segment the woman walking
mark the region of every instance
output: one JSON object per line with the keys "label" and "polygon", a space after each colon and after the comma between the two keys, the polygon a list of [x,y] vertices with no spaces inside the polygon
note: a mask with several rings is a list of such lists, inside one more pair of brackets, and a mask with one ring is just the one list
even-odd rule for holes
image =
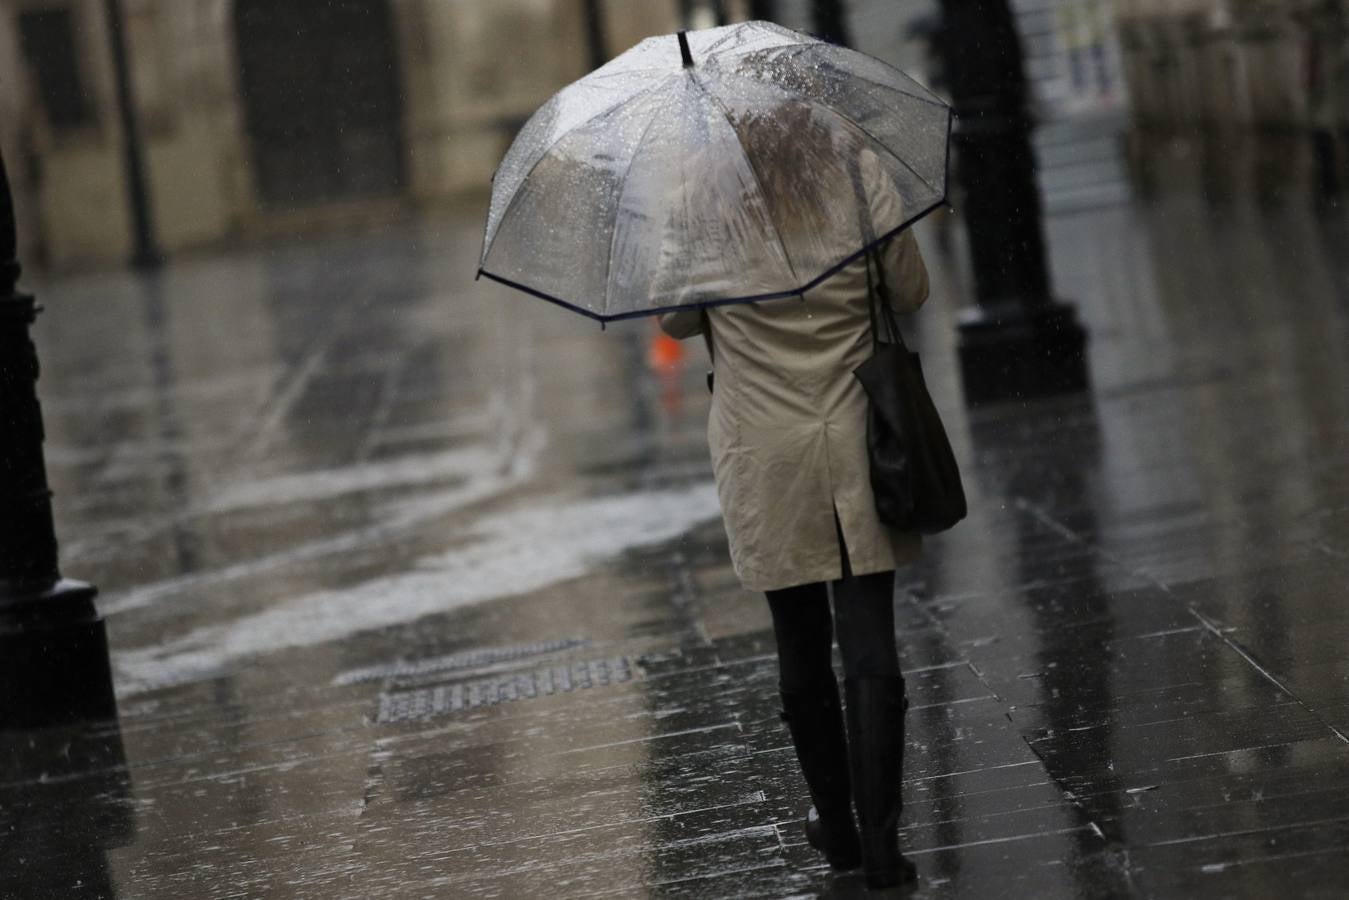
{"label": "woman walking", "polygon": [[[893,632],[894,570],[920,553],[919,536],[884,525],[877,510],[878,495],[887,520],[937,528],[961,510],[945,508],[954,467],[910,354],[875,339],[894,318],[884,306],[874,328],[871,286],[897,314],[914,310],[927,298],[927,274],[908,225],[945,199],[951,109],[923,86],[874,58],[763,21],[650,38],[559,92],[534,114],[513,143],[494,176],[479,274],[604,322],[655,314],[673,338],[707,337],[716,377],[707,433],[734,566],[744,586],[767,595],[779,653],[782,712],[813,801],[805,833],[836,870],[863,866],[869,886],[891,886],[915,878],[897,845],[906,701]],[[836,631],[843,661],[846,720],[831,659]],[[880,495],[872,493],[871,460],[876,459]]]}
{"label": "woman walking", "polygon": [[[899,314],[917,309],[928,296],[928,275],[911,231],[906,230],[804,294],[804,298],[678,311],[660,317],[664,331],[677,338],[705,335],[716,373],[707,434],[734,568],[745,588],[767,594],[778,651],[781,710],[813,802],[806,824],[807,837],[837,871],[863,866],[869,887],[886,887],[914,880],[916,870],[897,847],[906,697],[896,649],[893,598],[895,569],[919,556],[920,536],[891,529],[879,520],[871,490],[866,439],[868,400],[853,372],[873,352],[870,299],[872,281],[885,286],[883,299]],[[896,191],[873,154],[863,149],[856,169],[873,222],[903,222]],[[836,633],[843,663],[846,724],[830,653]],[[797,215],[800,228],[811,224]]]}

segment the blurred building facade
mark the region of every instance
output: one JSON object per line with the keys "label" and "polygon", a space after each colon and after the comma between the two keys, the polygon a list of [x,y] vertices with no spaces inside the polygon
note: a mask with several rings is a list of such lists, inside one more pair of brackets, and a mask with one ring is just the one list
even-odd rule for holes
{"label": "blurred building facade", "polygon": [[[483,191],[516,129],[551,93],[588,70],[593,53],[587,15],[597,10],[606,51],[615,55],[647,35],[749,18],[747,0],[120,0],[157,242],[165,253],[388,218],[472,191]],[[1214,126],[1292,130],[1317,129],[1349,140],[1349,0],[1012,0],[1023,33],[1028,69],[1042,117],[1129,116],[1143,129],[1180,131]],[[24,260],[58,269],[120,262],[131,252],[132,236],[107,13],[109,0],[0,0],[0,141],[15,185]],[[852,0],[846,5],[856,46],[941,84],[930,42],[941,9],[938,0]],[[809,29],[811,0],[777,0],[774,13],[784,25]]]}
{"label": "blurred building facade", "polygon": [[1122,113],[1128,106],[1129,94],[1121,58],[1114,0],[1056,0],[1047,4],[1036,0],[1017,0],[1014,4],[1022,34],[1027,76],[1033,86],[1042,119]]}
{"label": "blurred building facade", "polygon": [[[486,186],[516,127],[558,87],[585,74],[590,56],[583,0],[120,0],[156,237],[164,252],[385,217]],[[60,269],[126,259],[132,242],[106,0],[0,0],[0,141],[14,179],[24,260]],[[680,0],[604,0],[599,4],[607,46],[615,53],[647,35],[673,31],[680,15]]]}
{"label": "blurred building facade", "polygon": [[1133,93],[1135,118],[1143,127],[1165,131],[1181,131],[1212,127],[1251,128],[1264,131],[1349,130],[1349,0],[1116,0],[1126,69]]}

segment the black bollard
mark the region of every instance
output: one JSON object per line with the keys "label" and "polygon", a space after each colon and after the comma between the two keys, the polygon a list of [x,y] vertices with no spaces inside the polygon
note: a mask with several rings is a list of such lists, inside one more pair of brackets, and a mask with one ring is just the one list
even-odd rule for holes
{"label": "black bollard", "polygon": [[104,624],[93,603],[95,587],[61,577],[43,450],[44,432],[36,385],[40,366],[28,329],[39,311],[32,296],[19,292],[16,225],[7,173],[0,156],[0,730],[54,725],[86,719],[103,719],[116,717]]}
{"label": "black bollard", "polygon": [[1045,251],[1039,194],[1021,44],[1013,14],[1005,0],[942,0],[944,68],[958,120],[953,138],[956,157],[955,178],[960,185],[978,306],[961,318],[959,350],[966,399],[972,403],[1073,392],[1087,389],[1086,336],[1073,307],[1053,299]]}

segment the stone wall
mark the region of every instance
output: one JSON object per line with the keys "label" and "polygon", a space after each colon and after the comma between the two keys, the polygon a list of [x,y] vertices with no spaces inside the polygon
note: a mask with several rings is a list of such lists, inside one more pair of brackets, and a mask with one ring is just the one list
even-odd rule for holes
{"label": "stone wall", "polygon": [[[358,222],[484,190],[517,127],[553,92],[586,72],[589,58],[581,0],[388,0],[402,96],[403,188],[393,197],[321,204],[295,209],[271,209],[261,198],[241,84],[233,0],[122,0],[132,83],[137,102],[158,241],[166,252]],[[0,0],[0,140],[14,183],[25,261],[60,269],[119,262],[130,253],[130,229],[121,140],[104,0]],[[79,70],[92,116],[86,128],[50,128],[20,44],[19,15],[54,9],[69,9]],[[606,28],[611,54],[646,36],[675,28],[678,0],[656,0],[640,4],[606,0]]]}

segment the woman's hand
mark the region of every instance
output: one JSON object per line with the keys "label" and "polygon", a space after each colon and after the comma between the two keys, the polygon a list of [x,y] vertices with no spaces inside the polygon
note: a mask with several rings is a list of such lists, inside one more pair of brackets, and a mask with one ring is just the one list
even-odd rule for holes
{"label": "woman's hand", "polygon": [[701,309],[689,308],[666,313],[659,315],[658,319],[661,329],[667,334],[674,338],[682,340],[703,333],[703,314]]}

